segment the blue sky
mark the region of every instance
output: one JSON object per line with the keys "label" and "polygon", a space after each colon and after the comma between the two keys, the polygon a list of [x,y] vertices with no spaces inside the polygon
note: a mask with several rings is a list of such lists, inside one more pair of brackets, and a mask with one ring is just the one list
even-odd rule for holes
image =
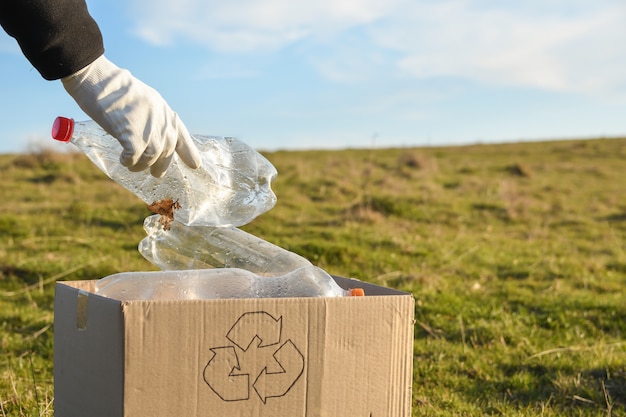
{"label": "blue sky", "polygon": [[[626,136],[626,2],[622,0],[526,0],[522,2],[487,0],[229,0],[87,0],[89,9],[103,31],[107,57],[159,91],[179,114],[192,133],[238,137],[259,150],[440,145],[573,138]],[[58,82],[44,81],[21,54],[13,39],[0,31],[0,153],[26,151],[34,142],[47,142],[52,121],[59,114],[82,120],[86,118]]]}

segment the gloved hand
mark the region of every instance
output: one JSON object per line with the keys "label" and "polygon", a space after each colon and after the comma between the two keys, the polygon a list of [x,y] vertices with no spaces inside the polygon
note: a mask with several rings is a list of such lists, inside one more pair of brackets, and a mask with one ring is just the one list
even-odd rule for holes
{"label": "gloved hand", "polygon": [[108,133],[117,139],[124,148],[119,161],[131,171],[141,171],[149,167],[152,175],[160,178],[165,174],[175,151],[185,164],[192,168],[197,168],[200,164],[200,155],[187,129],[176,114],[157,91],[137,79],[128,71],[118,67],[102,55],[92,63],[74,74],[61,79],[65,89],[74,99],[83,111],[104,129]]}

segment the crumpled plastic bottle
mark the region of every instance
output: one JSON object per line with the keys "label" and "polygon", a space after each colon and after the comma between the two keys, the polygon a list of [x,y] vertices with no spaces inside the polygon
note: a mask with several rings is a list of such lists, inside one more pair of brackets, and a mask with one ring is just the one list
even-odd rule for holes
{"label": "crumpled plastic bottle", "polygon": [[251,272],[235,268],[209,269],[177,271],[127,272],[108,276],[97,281],[95,293],[102,296],[122,301],[139,300],[198,300],[221,299],[258,298],[318,297],[363,296],[363,290],[359,288],[345,290],[336,283],[329,274],[317,267],[311,265],[302,267],[282,276],[262,277]]}
{"label": "crumpled plastic bottle", "polygon": [[55,120],[52,131],[53,139],[65,142],[71,141],[97,166],[109,177],[133,193],[148,204],[168,198],[178,202],[181,208],[174,213],[174,219],[187,225],[220,226],[240,226],[246,224],[275,205],[276,197],[271,188],[271,183],[277,175],[276,169],[267,159],[250,147],[236,138],[193,135],[194,141],[201,155],[201,166],[196,169],[188,168],[175,154],[164,178],[155,178],[147,172],[131,172],[118,161],[123,148],[116,139],[109,135],[93,121],[75,122],[71,119],[60,117]]}
{"label": "crumpled plastic bottle", "polygon": [[147,236],[139,243],[138,250],[149,262],[163,270],[207,269],[214,268],[240,268],[261,276],[279,276],[311,264],[307,259],[234,227],[187,226],[177,221],[170,223],[166,229],[162,223],[158,214],[144,219],[144,226]]}

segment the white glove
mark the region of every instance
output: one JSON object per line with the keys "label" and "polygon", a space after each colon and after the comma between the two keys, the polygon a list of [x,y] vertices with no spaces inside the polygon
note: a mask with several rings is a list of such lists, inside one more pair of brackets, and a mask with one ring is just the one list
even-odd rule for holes
{"label": "white glove", "polygon": [[200,164],[200,155],[187,129],[176,114],[157,91],[137,79],[128,71],[118,67],[103,56],[99,56],[93,63],[73,74],[62,79],[65,89],[74,99],[83,111],[107,132],[118,140],[124,149],[119,159],[122,165],[135,172],[149,168],[152,175],[160,178],[165,174],[175,151],[185,164],[192,168],[197,168]]}

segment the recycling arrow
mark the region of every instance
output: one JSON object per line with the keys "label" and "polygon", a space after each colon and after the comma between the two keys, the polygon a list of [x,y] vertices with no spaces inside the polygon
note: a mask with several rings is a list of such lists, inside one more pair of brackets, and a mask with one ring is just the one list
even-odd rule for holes
{"label": "recycling arrow", "polygon": [[281,397],[287,394],[303,374],[305,360],[302,354],[290,339],[281,344],[282,332],[282,316],[277,319],[266,312],[249,312],[241,315],[226,334],[226,339],[234,345],[212,348],[213,355],[204,368],[203,375],[205,382],[223,401],[236,401],[249,400],[252,387],[262,402],[266,403],[268,398]]}
{"label": "recycling arrow", "polygon": [[259,347],[271,346],[279,343],[281,339],[282,323],[282,317],[275,319],[269,314],[265,312],[250,312],[242,315],[227,333],[226,337],[239,348],[245,351],[249,348],[255,338],[260,339]]}
{"label": "recycling arrow", "polygon": [[267,367],[263,369],[253,384],[255,390],[263,402],[266,403],[267,399],[271,397],[280,397],[286,394],[301,376],[304,369],[304,358],[302,354],[296,347],[291,340],[287,340],[273,355],[276,362],[282,370],[278,372],[269,372]]}
{"label": "recycling arrow", "polygon": [[237,401],[249,399],[249,375],[245,374],[241,375],[234,375],[235,370],[239,370],[239,363],[234,346],[228,346],[209,349],[215,354],[209,361],[204,370],[203,375],[205,381],[214,392],[224,401]]}

